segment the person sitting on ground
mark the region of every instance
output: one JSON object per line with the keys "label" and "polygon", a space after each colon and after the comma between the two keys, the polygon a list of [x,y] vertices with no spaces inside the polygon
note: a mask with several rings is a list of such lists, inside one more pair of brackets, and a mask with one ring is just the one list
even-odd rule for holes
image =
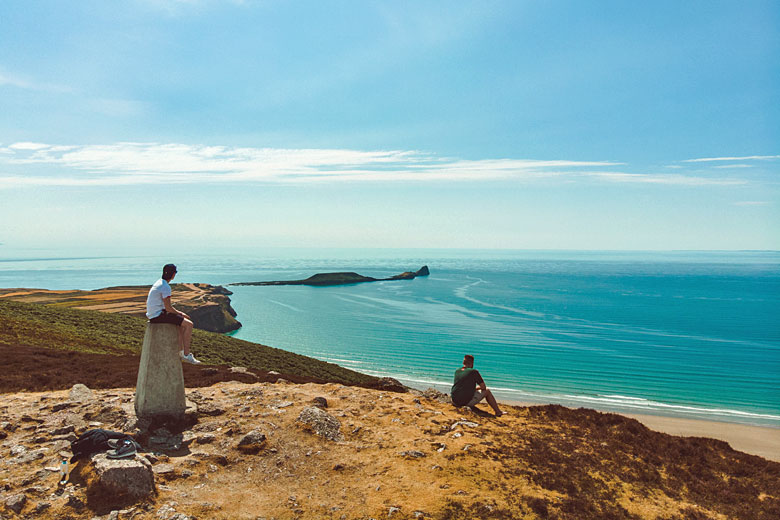
{"label": "person sitting on ground", "polygon": [[491,391],[487,388],[485,383],[478,371],[473,368],[474,356],[465,354],[462,367],[455,371],[454,379],[454,383],[451,389],[451,396],[453,404],[457,407],[468,406],[473,410],[480,411],[476,406],[482,399],[487,399],[488,404],[492,407],[497,417],[503,415]]}
{"label": "person sitting on ground", "polygon": [[169,283],[176,276],[177,270],[175,264],[166,264],[163,268],[162,278],[153,284],[148,294],[146,315],[152,324],[165,323],[173,324],[178,326],[178,338],[181,360],[191,364],[201,364],[190,351],[191,339],[193,328],[193,323],[189,315],[175,309],[171,303],[171,296],[172,292]]}

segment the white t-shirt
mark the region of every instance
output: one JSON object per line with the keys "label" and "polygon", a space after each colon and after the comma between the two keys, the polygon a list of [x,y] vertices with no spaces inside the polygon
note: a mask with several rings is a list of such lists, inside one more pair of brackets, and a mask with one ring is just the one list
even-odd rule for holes
{"label": "white t-shirt", "polygon": [[171,288],[167,281],[161,278],[156,282],[154,283],[149,292],[147,299],[147,310],[146,314],[147,318],[152,319],[158,317],[163,311],[165,309],[163,299],[171,296]]}

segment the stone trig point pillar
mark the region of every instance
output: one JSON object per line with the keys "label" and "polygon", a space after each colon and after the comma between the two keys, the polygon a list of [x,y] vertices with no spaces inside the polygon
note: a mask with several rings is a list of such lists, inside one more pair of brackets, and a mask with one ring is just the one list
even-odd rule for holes
{"label": "stone trig point pillar", "polygon": [[170,324],[155,324],[147,323],[142,350],[137,382],[135,401],[135,409],[137,417],[183,417],[186,407],[182,366],[179,353],[178,334],[178,326]]}

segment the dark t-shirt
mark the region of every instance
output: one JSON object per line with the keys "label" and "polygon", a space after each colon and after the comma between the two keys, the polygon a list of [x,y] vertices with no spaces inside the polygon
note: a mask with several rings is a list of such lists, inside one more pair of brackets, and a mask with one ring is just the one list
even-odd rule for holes
{"label": "dark t-shirt", "polygon": [[463,406],[469,403],[474,395],[477,385],[484,384],[480,374],[476,369],[462,367],[455,371],[454,379],[454,383],[451,389],[451,393],[452,401],[455,406]]}

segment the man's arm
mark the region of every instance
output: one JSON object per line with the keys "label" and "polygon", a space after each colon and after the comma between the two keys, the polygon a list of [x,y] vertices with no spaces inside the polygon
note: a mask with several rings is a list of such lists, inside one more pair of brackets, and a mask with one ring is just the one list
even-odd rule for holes
{"label": "man's arm", "polygon": [[190,319],[190,318],[187,314],[177,310],[172,306],[171,301],[171,297],[170,296],[163,298],[164,307],[167,313],[176,314],[183,317],[183,318]]}

